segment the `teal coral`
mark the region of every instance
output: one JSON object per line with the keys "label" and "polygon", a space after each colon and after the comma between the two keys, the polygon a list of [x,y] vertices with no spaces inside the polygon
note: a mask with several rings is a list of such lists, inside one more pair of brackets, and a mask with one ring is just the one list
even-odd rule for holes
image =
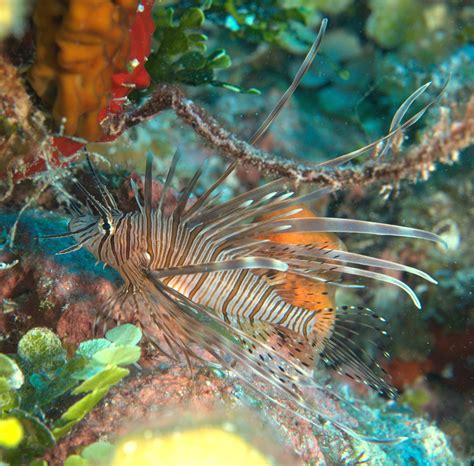
{"label": "teal coral", "polygon": [[461,465],[462,461],[455,454],[445,434],[436,426],[423,418],[417,418],[411,410],[395,402],[385,403],[375,399],[369,404],[360,405],[361,410],[371,421],[369,432],[381,434],[387,438],[392,437],[399,437],[405,439],[398,444],[378,444],[356,439],[343,439],[334,432],[332,428],[326,428],[321,443],[325,458],[338,464],[357,464],[355,459],[376,466],[383,466],[389,464],[411,464],[415,465],[440,464]]}
{"label": "teal coral", "polygon": [[330,14],[338,14],[343,12],[349,8],[353,4],[353,0],[283,0],[283,4],[287,6],[298,7],[304,7],[310,9],[315,9]]}

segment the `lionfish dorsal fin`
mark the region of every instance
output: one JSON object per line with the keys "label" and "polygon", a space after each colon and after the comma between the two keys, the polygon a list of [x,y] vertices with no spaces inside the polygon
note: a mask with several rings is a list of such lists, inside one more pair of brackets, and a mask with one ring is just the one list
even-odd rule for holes
{"label": "lionfish dorsal fin", "polygon": [[144,210],[143,206],[141,202],[140,193],[139,195],[138,187],[135,181],[131,178],[130,179],[130,184],[132,191],[134,195],[135,200],[140,211],[143,216],[144,214]]}
{"label": "lionfish dorsal fin", "polygon": [[164,184],[163,184],[159,202],[158,211],[163,213],[164,206],[166,199],[167,193],[171,185],[181,153],[177,148],[175,152],[174,152],[172,160],[166,176]]}
{"label": "lionfish dorsal fin", "polygon": [[255,144],[258,142],[281,112],[285,105],[292,96],[311,66],[319,50],[326,31],[328,22],[327,18],[323,18],[320,27],[318,34],[313,43],[304,60],[300,66],[292,82],[286,91],[280,98],[275,106],[257,130],[250,140],[250,144]]}
{"label": "lionfish dorsal fin", "polygon": [[145,176],[144,195],[144,209],[146,218],[149,219],[151,215],[152,205],[152,187],[153,179],[152,181],[153,163],[153,155],[151,151],[147,151]]}
{"label": "lionfish dorsal fin", "polygon": [[109,210],[118,209],[116,201],[110,192],[107,187],[101,180],[90,158],[89,152],[85,149],[86,160],[94,181],[104,204]]}

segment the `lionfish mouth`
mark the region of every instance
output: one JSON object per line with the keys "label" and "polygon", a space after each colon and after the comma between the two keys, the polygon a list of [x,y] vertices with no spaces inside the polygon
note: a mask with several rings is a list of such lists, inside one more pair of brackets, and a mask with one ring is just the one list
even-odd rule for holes
{"label": "lionfish mouth", "polygon": [[[343,405],[361,421],[363,414],[350,400],[346,400],[315,380],[312,371],[320,360],[337,371],[392,397],[395,392],[385,380],[382,367],[364,350],[355,343],[353,325],[358,320],[361,326],[386,336],[386,320],[366,307],[335,306],[334,292],[338,287],[353,286],[345,277],[353,277],[381,281],[398,287],[409,295],[416,307],[421,308],[421,304],[415,292],[405,283],[384,272],[386,270],[415,275],[432,283],[437,282],[423,271],[405,265],[343,250],[335,234],[365,234],[394,236],[426,240],[444,244],[443,239],[432,233],[412,228],[351,219],[316,217],[303,207],[333,192],[334,188],[322,188],[301,196],[293,194],[293,183],[285,179],[274,180],[221,204],[216,193],[235,168],[236,163],[231,164],[214,184],[189,207],[188,200],[201,174],[199,170],[182,193],[173,211],[165,214],[164,204],[179,158],[176,152],[166,177],[158,207],[152,208],[152,155],[148,153],[143,200],[132,182],[132,187],[138,206],[137,212],[126,219],[113,197],[99,178],[87,157],[100,197],[100,201],[80,186],[103,223],[102,230],[78,217],[71,223],[71,232],[53,237],[73,236],[79,241],[59,254],[74,252],[96,235],[100,235],[104,257],[114,257],[117,270],[129,281],[110,301],[97,319],[105,321],[119,307],[120,314],[138,322],[158,351],[177,361],[183,354],[190,367],[192,359],[202,359],[194,350],[195,345],[203,348],[220,364],[257,389],[262,396],[293,411],[296,415],[318,426],[322,418],[355,437],[374,442],[397,442],[402,438],[380,439],[365,435],[336,414],[338,405]],[[428,104],[406,122],[401,123],[410,106],[428,88],[428,83],[415,91],[396,112],[387,135],[365,147],[315,166],[329,168],[345,163],[377,146],[383,156],[389,151],[392,140],[417,121],[433,102]],[[301,80],[316,54],[327,24],[324,19],[317,38],[291,86],[251,140],[255,144],[278,114]],[[146,265],[129,270],[125,262],[136,249],[146,252]],[[157,341],[150,328],[160,329],[162,337]],[[113,226],[112,216],[120,220]]]}

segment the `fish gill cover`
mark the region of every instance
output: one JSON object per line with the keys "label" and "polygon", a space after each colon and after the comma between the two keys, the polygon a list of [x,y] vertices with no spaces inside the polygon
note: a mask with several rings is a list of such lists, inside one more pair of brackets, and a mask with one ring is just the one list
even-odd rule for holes
{"label": "fish gill cover", "polygon": [[[6,3],[1,23],[0,166],[2,170],[1,244],[2,344],[0,451],[2,461],[13,464],[117,464],[124,451],[133,456],[133,445],[139,445],[144,458],[159,455],[178,462],[166,432],[181,433],[185,445],[206,444],[210,433],[241,453],[245,449],[268,464],[327,463],[415,464],[460,462],[469,442],[468,381],[472,310],[469,211],[469,152],[473,137],[472,54],[469,8],[442,1],[427,5],[420,2],[220,1],[162,3],[60,0],[43,2]],[[90,443],[107,434],[110,443]],[[255,424],[241,423],[242,417],[255,417]],[[226,464],[216,449],[213,462]],[[212,414],[225,408],[219,422]],[[165,176],[155,180],[153,167]]]}

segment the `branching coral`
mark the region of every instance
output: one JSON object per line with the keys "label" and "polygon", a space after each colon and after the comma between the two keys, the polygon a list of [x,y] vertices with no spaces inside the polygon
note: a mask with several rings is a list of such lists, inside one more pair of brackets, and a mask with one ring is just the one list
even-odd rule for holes
{"label": "branching coral", "polygon": [[[171,109],[213,148],[218,150],[221,155],[233,158],[242,163],[253,166],[265,174],[292,178],[303,183],[316,183],[322,187],[347,187],[355,185],[368,185],[377,181],[393,185],[404,179],[414,180],[420,177],[426,178],[429,172],[433,171],[436,163],[449,163],[455,161],[460,151],[474,143],[474,96],[464,110],[454,108],[450,110],[442,108],[440,121],[426,132],[422,142],[410,149],[408,153],[394,161],[384,162],[370,160],[360,166],[337,169],[328,169],[311,165],[265,152],[240,139],[224,128],[203,109],[185,96],[182,91],[175,87],[164,85],[158,87],[150,99],[140,107],[129,115],[116,120],[110,128],[111,133],[121,132],[165,110]],[[456,121],[451,121],[450,114],[456,115]]]}
{"label": "branching coral", "polygon": [[103,117],[102,113],[109,105],[112,87],[112,77],[114,73],[126,71],[130,47],[129,31],[137,8],[138,0],[122,0],[114,2],[110,0],[48,0],[38,3],[34,13],[34,22],[36,27],[37,41],[36,61],[29,73],[30,83],[43,101],[52,107],[54,119],[58,125],[64,124],[64,134],[78,136],[90,140],[97,140],[103,135],[99,124]]}

